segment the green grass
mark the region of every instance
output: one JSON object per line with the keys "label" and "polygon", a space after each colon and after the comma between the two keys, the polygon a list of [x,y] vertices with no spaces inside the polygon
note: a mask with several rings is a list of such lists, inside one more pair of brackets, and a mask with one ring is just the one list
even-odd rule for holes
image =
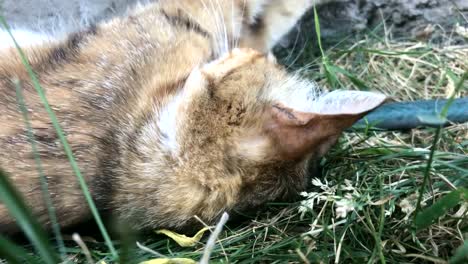
{"label": "green grass", "polygon": [[[345,133],[337,144],[321,162],[320,173],[313,178],[312,188],[303,194],[302,202],[286,204],[268,204],[265,210],[241,222],[228,222],[211,254],[212,263],[466,263],[468,256],[468,123],[444,128],[426,128],[403,132],[393,131],[370,131]],[[321,46],[319,53],[309,46],[297,54],[283,57],[282,62],[295,61],[291,68],[300,68],[304,75],[314,79],[323,87],[330,89],[342,88],[379,90],[399,100],[411,100],[423,98],[454,97],[467,96],[468,44],[430,43],[407,40],[401,42],[386,38],[377,30],[369,34],[326,50]],[[85,242],[93,261],[101,260],[111,263],[118,253],[122,263],[136,263],[160,256],[201,259],[207,238],[192,248],[182,248],[164,236],[150,234],[137,240],[146,248],[137,247],[129,234],[120,234],[126,239],[103,242]],[[65,260],[72,262],[85,262],[84,249],[65,237]],[[18,246],[0,237],[0,254],[10,254],[12,263],[17,255],[32,251],[29,245]],[[44,253],[54,255],[60,250],[58,245],[56,250],[46,248],[28,256],[30,262],[39,262]],[[32,239],[32,244],[39,248],[44,235],[39,235],[38,240]],[[319,29],[319,20],[314,25]]]}
{"label": "green grass", "polygon": [[59,224],[58,225],[57,217],[55,212],[55,208],[52,202],[48,187],[48,183],[45,175],[40,157],[37,150],[37,146],[27,109],[22,92],[21,83],[17,80],[15,80],[16,92],[19,108],[22,113],[24,122],[27,129],[27,135],[33,151],[37,170],[40,176],[41,187],[41,191],[43,196],[44,201],[47,206],[49,217],[52,224],[52,229],[62,258],[65,258],[64,244]]}

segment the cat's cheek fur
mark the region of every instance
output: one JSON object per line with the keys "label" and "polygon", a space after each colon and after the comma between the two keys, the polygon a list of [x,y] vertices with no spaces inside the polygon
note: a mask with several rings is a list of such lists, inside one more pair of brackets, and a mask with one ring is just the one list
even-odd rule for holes
{"label": "cat's cheek fur", "polygon": [[[179,91],[178,93],[171,98],[168,104],[164,107],[160,113],[158,121],[156,123],[159,128],[161,136],[161,143],[163,148],[174,156],[179,150],[179,145],[177,139],[177,130],[180,114],[183,101],[183,91]],[[153,131],[158,131],[150,126],[147,130],[149,135]]]}
{"label": "cat's cheek fur", "polygon": [[206,78],[199,67],[195,67],[189,75],[184,85],[179,89],[177,93],[168,99],[168,101],[159,113],[159,117],[156,122],[157,128],[153,128],[153,124],[150,124],[146,129],[148,133],[145,134],[150,134],[154,131],[160,130],[157,136],[160,136],[160,141],[162,146],[171,156],[175,157],[179,154],[180,146],[178,135],[182,134],[183,124],[187,121],[185,115],[188,111],[193,101],[199,96],[207,91],[207,82]]}

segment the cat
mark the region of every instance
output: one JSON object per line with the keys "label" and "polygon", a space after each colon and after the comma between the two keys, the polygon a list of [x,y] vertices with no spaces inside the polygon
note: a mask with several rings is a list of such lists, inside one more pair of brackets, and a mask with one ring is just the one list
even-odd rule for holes
{"label": "cat", "polygon": [[[137,7],[127,16],[100,23],[56,40],[45,38],[22,46],[63,129],[99,210],[109,212],[135,229],[166,228],[177,230],[196,225],[195,215],[207,223],[214,223],[223,212],[241,212],[259,207],[269,201],[286,200],[304,190],[308,182],[307,165],[324,155],[337,140],[341,132],[366,114],[385,102],[386,96],[376,92],[352,91],[324,92],[312,82],[292,73],[277,63],[270,50],[297,22],[307,9],[327,1],[245,0],[163,0]],[[41,224],[48,229],[51,225],[41,193],[39,177],[17,100],[14,81],[20,81],[50,193],[61,227],[70,226],[90,218],[90,212],[78,183],[49,118],[15,49],[9,46],[0,50],[0,168],[6,171]],[[0,233],[13,232],[18,228],[4,205],[0,203]]]}

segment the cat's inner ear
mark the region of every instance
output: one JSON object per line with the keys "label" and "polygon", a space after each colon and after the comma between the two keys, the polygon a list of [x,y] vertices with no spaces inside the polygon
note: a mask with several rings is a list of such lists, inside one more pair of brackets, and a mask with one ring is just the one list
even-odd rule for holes
{"label": "cat's inner ear", "polygon": [[386,96],[380,93],[361,91],[357,91],[335,90],[319,97],[312,106],[311,111],[317,113],[324,115],[362,115],[372,110],[382,104],[387,98]]}
{"label": "cat's inner ear", "polygon": [[272,105],[270,111],[271,119],[266,122],[265,130],[275,144],[277,153],[283,158],[290,159],[294,159],[299,158],[311,151],[318,151],[318,155],[323,155],[334,143],[343,130],[347,129],[366,114],[380,105],[386,100],[386,96],[378,93],[354,91],[336,91],[324,95],[313,101],[310,112],[296,111],[294,107],[277,104]]}
{"label": "cat's inner ear", "polygon": [[[378,93],[351,91],[342,91],[326,94],[311,102],[313,111],[307,112],[297,110],[291,105],[287,106],[281,103],[274,103],[267,109],[262,130],[264,136],[263,145],[264,150],[262,153],[270,157],[263,157],[282,160],[294,160],[303,158],[307,155],[313,153],[318,156],[324,155],[336,141],[343,130],[347,129],[366,114],[380,105],[386,100],[386,96]],[[255,142],[260,142],[259,137],[256,137]],[[256,150],[256,156],[258,156],[258,150]]]}

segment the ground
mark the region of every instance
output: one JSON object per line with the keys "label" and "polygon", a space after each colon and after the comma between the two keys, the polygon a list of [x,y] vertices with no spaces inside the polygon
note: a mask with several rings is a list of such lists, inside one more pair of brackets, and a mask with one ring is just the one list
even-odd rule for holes
{"label": "ground", "polygon": [[[212,252],[212,261],[218,263],[446,263],[450,260],[454,263],[465,263],[468,252],[468,209],[466,189],[468,185],[468,123],[441,128],[420,128],[407,131],[358,131],[345,133],[338,144],[321,162],[320,172],[313,177],[312,188],[303,194],[303,199],[295,203],[285,204],[270,204],[265,210],[242,221],[227,223]],[[467,95],[468,87],[462,76],[468,71],[467,1],[376,1],[372,4],[367,1],[340,3],[318,9],[323,35],[316,34],[313,12],[304,19],[299,36],[293,33],[275,50],[281,61],[292,70],[299,70],[307,77],[330,89],[343,88],[380,90],[398,100],[459,97]],[[171,258],[180,257],[199,260],[206,246],[208,234],[193,247],[183,248],[164,236],[151,233],[138,238],[140,246],[136,246],[130,235],[122,235],[123,240],[113,242],[121,254],[126,253],[126,263],[136,263],[163,255]],[[33,9],[30,4],[38,5],[41,1],[7,0],[6,5],[7,14],[18,25],[31,25],[34,16],[20,16],[27,12],[42,14],[40,10],[50,10],[50,21],[55,24],[58,7],[66,5],[71,15],[78,17],[79,3],[94,3],[84,10],[89,21],[123,12],[128,1],[112,1],[113,7],[104,1],[43,1],[49,8]],[[111,262],[112,255],[98,234],[83,238],[93,260]],[[68,260],[84,262],[87,250],[78,246],[70,237],[65,237],[65,250]],[[344,16],[336,14],[350,6],[359,11],[352,23]],[[382,7],[383,12],[392,16],[377,16],[381,12],[369,11],[373,5]],[[401,6],[419,7],[412,13],[396,8]],[[321,51],[317,40],[320,36],[324,41]],[[339,27],[330,17],[341,18]],[[447,19],[430,21],[438,17]]]}
{"label": "ground", "polygon": [[[391,27],[393,33],[407,36],[420,34],[428,24],[444,26],[455,23],[460,16],[468,17],[468,1],[464,0],[359,0],[337,0],[329,4],[319,7],[320,14],[322,18],[322,36],[330,42],[334,42],[338,39],[353,32],[376,26],[385,18]],[[68,30],[76,29],[80,25],[86,25],[122,14],[137,3],[144,3],[158,0],[71,0],[67,1],[55,0],[3,0],[3,13],[10,24],[16,27],[32,29],[49,32],[60,31],[64,28]],[[304,17],[301,29],[306,31],[310,27],[311,15]],[[285,41],[290,42],[295,40],[295,32]]]}

